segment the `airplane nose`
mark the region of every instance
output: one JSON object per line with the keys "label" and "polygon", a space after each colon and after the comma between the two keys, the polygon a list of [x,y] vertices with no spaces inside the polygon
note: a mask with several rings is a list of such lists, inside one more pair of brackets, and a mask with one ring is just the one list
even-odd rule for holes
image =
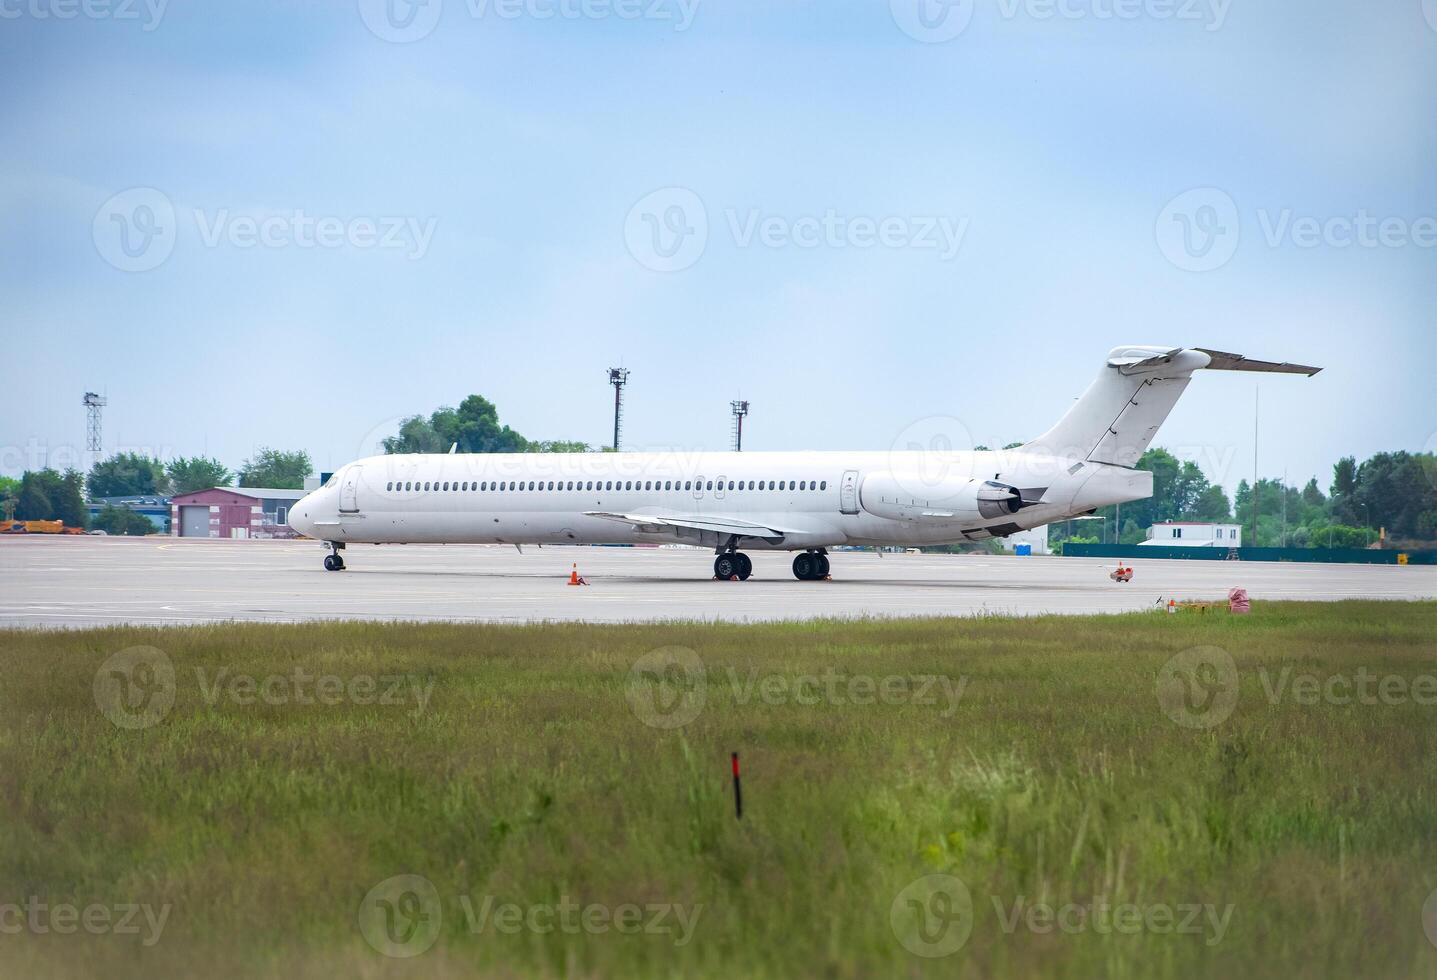
{"label": "airplane nose", "polygon": [[289,526],[305,536],[311,536],[314,528],[314,521],[312,513],[314,506],[314,494],[310,493],[303,497],[292,506],[289,515]]}

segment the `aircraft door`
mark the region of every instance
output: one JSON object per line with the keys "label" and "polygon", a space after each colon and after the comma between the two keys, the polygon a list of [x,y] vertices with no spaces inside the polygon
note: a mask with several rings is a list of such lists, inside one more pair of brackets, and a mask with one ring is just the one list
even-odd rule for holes
{"label": "aircraft door", "polygon": [[859,472],[851,469],[843,474],[840,486],[840,513],[847,515],[855,515],[859,513],[857,489]]}
{"label": "aircraft door", "polygon": [[340,485],[339,512],[344,513],[357,513],[359,509],[357,497],[357,493],[362,465],[352,465],[346,471]]}
{"label": "aircraft door", "polygon": [[704,478],[700,476],[695,479],[693,493],[695,500],[702,499],[703,495]]}
{"label": "aircraft door", "polygon": [[715,499],[723,499],[725,496],[725,477],[721,476],[716,479],[714,495]]}

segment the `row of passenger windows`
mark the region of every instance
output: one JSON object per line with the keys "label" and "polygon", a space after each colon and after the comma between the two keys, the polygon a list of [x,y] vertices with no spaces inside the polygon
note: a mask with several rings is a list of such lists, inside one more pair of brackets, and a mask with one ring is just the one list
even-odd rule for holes
{"label": "row of passenger windows", "polygon": [[[556,490],[605,491],[621,490],[626,491],[691,491],[696,488],[709,491],[715,490],[716,480],[700,481],[527,481],[389,482],[385,490],[402,492],[417,491],[427,492],[438,491],[482,492],[491,491],[552,491]],[[733,481],[726,482],[726,490],[765,490],[818,491],[827,489],[827,480]],[[718,489],[725,489],[725,481],[717,481]]]}

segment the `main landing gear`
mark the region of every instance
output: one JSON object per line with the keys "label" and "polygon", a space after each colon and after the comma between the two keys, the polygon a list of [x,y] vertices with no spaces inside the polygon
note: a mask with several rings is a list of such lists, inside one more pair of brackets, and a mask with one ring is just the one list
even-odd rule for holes
{"label": "main landing gear", "polygon": [[745,582],[752,574],[752,563],[750,558],[745,554],[735,551],[722,553],[716,556],[714,563],[714,574],[716,579],[729,580],[736,578]]}
{"label": "main landing gear", "polygon": [[798,554],[795,558],[792,566],[795,577],[803,581],[816,581],[828,578],[830,570],[830,564],[827,555],[821,551],[812,551]]}
{"label": "main landing gear", "polygon": [[323,566],[327,571],[339,571],[345,569],[345,564],[340,551],[343,547],[342,543],[326,542],[326,546],[332,552],[324,557]]}

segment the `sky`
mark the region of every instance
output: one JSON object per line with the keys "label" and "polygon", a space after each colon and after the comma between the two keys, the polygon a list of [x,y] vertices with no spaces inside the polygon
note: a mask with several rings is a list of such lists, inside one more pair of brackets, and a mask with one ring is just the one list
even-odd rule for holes
{"label": "sky", "polygon": [[0,281],[0,473],[86,463],[84,391],[104,393],[103,450],[215,456],[234,468],[261,446],[307,450],[323,471],[370,452],[403,418],[480,393],[524,436],[607,443],[613,421],[607,367],[628,367],[624,448],[727,449],[731,399],[749,399],[744,449],[884,449],[918,443],[1002,445],[1038,436],[1073,402],[1118,344],[1198,346],[1324,366],[1317,378],[1200,373],[1157,438],[1231,489],[1257,467],[1263,476],[1328,484],[1337,457],[1437,447],[1437,100],[1437,0],[794,0],[255,0],[0,0]]}

